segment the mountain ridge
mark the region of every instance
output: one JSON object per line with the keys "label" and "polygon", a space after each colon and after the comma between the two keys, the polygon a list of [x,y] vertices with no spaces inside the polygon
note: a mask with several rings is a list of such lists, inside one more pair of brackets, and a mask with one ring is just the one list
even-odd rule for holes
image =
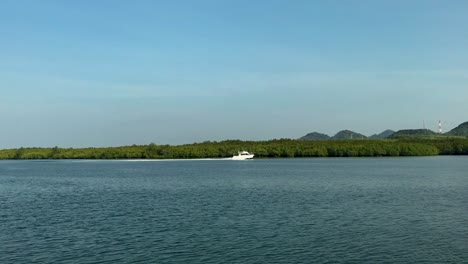
{"label": "mountain ridge", "polygon": [[404,129],[396,131],[396,132],[390,129],[385,130],[379,134],[374,134],[368,137],[364,135],[347,129],[339,131],[335,135],[330,137],[329,135],[318,132],[313,132],[309,133],[297,139],[299,140],[338,140],[349,139],[347,140],[356,139],[394,139],[408,137],[420,137],[447,136],[464,137],[468,137],[468,121],[462,123],[453,129],[443,134],[439,134],[431,130],[427,129]]}
{"label": "mountain ridge", "polygon": [[459,125],[455,128],[444,134],[444,135],[455,136],[468,136],[468,121]]}
{"label": "mountain ridge", "polygon": [[356,132],[349,130],[342,130],[337,133],[330,139],[334,140],[353,139],[364,139],[368,138],[366,136]]}
{"label": "mountain ridge", "polygon": [[311,132],[300,138],[298,140],[330,140],[330,136],[317,132]]}
{"label": "mountain ridge", "polygon": [[397,138],[408,137],[429,136],[433,136],[437,135],[437,133],[431,130],[427,129],[402,129],[404,130],[399,130],[391,135],[389,138],[393,138],[393,139]]}
{"label": "mountain ridge", "polygon": [[390,129],[388,129],[384,131],[379,134],[375,134],[369,137],[371,139],[384,139],[389,137],[396,132]]}

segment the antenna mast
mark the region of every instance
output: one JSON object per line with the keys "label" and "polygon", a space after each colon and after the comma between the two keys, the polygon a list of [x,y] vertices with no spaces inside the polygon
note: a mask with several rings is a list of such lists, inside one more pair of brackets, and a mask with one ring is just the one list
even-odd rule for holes
{"label": "antenna mast", "polygon": [[438,133],[441,134],[442,134],[442,124],[440,120],[439,119],[438,128]]}

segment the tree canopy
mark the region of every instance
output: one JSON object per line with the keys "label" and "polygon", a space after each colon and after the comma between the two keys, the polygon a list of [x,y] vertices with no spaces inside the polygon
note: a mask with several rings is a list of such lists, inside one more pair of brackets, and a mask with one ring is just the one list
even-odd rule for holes
{"label": "tree canopy", "polygon": [[152,143],[148,145],[139,145],[102,148],[24,148],[0,150],[0,159],[181,159],[204,158],[224,158],[231,157],[241,150],[247,150],[255,154],[257,158],[300,157],[368,157],[391,156],[419,156],[442,155],[468,155],[468,138],[412,139],[384,140],[345,140],[323,141],[304,141],[288,139],[278,139],[266,141],[251,141],[229,140],[218,142],[207,142],[182,145],[159,145]]}

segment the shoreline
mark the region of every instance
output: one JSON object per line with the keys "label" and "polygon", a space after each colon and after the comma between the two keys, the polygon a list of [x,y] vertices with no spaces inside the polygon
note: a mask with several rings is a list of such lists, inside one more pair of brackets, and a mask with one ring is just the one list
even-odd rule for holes
{"label": "shoreline", "polygon": [[468,155],[428,155],[426,156],[422,155],[417,156],[373,156],[337,157],[262,157],[246,160],[234,160],[231,158],[198,158],[162,159],[106,159],[98,158],[94,159],[90,158],[76,159],[69,159],[65,158],[61,159],[0,159],[0,161],[26,161],[49,162],[67,161],[74,162],[106,161],[125,162],[159,162],[168,161],[166,162],[175,161],[226,161],[243,162],[247,162],[255,160],[287,160],[294,159],[298,160],[305,159],[381,159],[404,158],[417,158],[440,157],[464,157]]}
{"label": "shoreline", "polygon": [[173,160],[217,159],[228,160],[242,150],[246,150],[255,155],[255,159],[270,158],[308,158],[331,157],[390,157],[413,156],[462,155],[468,155],[468,139],[458,138],[436,139],[416,138],[418,139],[384,140],[346,140],[324,141],[303,141],[287,139],[264,141],[250,141],[230,140],[218,142],[207,142],[184,145],[159,145],[155,144],[100,148],[62,148],[58,147],[46,148],[29,148],[7,149],[0,150],[0,160],[45,160],[58,159],[81,160],[85,159],[94,160]]}

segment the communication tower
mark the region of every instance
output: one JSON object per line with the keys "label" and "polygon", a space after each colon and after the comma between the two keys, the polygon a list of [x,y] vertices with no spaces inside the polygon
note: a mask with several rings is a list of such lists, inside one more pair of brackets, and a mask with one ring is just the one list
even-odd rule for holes
{"label": "communication tower", "polygon": [[438,128],[438,133],[441,134],[442,134],[442,123],[439,119]]}

